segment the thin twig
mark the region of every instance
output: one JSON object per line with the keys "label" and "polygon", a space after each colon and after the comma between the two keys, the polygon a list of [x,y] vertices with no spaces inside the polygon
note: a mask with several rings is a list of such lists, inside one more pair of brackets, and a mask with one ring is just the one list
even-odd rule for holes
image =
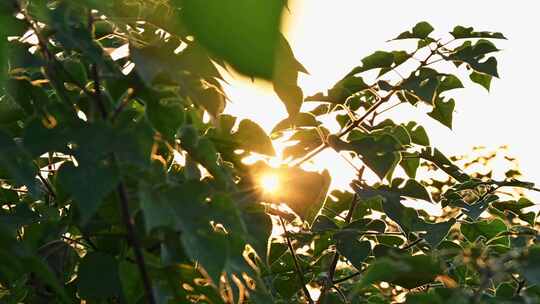
{"label": "thin twig", "polygon": [[140,242],[136,236],[134,225],[134,221],[129,212],[129,204],[126,189],[124,183],[120,182],[117,189],[119,195],[122,215],[125,225],[127,229],[128,236],[128,240],[131,244],[134,250],[135,257],[136,263],[138,267],[141,274],[142,279],[146,297],[149,304],[156,304],[153,294],[152,284],[147,270]]}
{"label": "thin twig", "polygon": [[[336,135],[340,138],[344,136],[356,128],[370,115],[380,106],[391,98],[397,91],[397,89],[393,89],[385,96],[381,98],[366,111],[361,117],[354,121],[342,131]],[[303,158],[296,162],[293,166],[299,166],[312,158],[328,147],[328,143],[324,141],[324,143],[308,154]]]}
{"label": "thin twig", "polygon": [[41,173],[39,168],[38,167],[38,171],[37,175],[40,180],[44,185],[46,187],[48,194],[54,198],[56,197],[56,194],[49,182],[43,177]]}
{"label": "thin twig", "polygon": [[360,272],[356,272],[352,274],[347,276],[333,281],[332,283],[335,284],[339,284],[348,280],[355,277],[360,275],[362,273]]}
{"label": "thin twig", "polygon": [[411,243],[407,245],[400,249],[403,250],[407,250],[413,247],[425,239],[422,238],[419,238],[417,239]]}
{"label": "thin twig", "polygon": [[334,285],[332,285],[332,288],[336,290],[336,291],[340,296],[342,299],[344,303],[349,303],[348,299],[347,298],[343,292],[338,286]]}
{"label": "thin twig", "polygon": [[108,115],[105,106],[102,96],[101,89],[101,83],[98,69],[97,64],[93,64],[91,68],[92,75],[94,83],[94,97],[102,118],[106,120]]}
{"label": "thin twig", "polygon": [[[322,300],[329,289],[334,286],[333,281],[337,264],[339,261],[340,255],[336,248],[336,250],[331,263],[327,272],[325,284],[324,285],[318,300],[317,303],[321,303]],[[346,224],[350,223],[355,209],[358,203],[358,198],[356,192],[352,198],[348,212],[345,221]],[[363,173],[363,167],[358,171]]]}
{"label": "thin twig", "polygon": [[290,236],[285,224],[283,218],[279,217],[280,222],[283,228],[285,236],[288,246],[289,249],[293,258],[295,268],[297,276],[301,285],[303,292],[308,302],[308,303],[312,304],[314,303],[304,281],[304,275],[295,252],[294,248],[290,239]]}
{"label": "thin twig", "polygon": [[[145,291],[145,295],[147,299],[147,303],[152,304],[156,303],[153,293],[152,283],[147,270],[143,254],[142,246],[136,234],[134,226],[135,226],[134,221],[129,212],[129,202],[125,185],[124,185],[123,181],[119,181],[117,188],[117,192],[120,200],[120,205],[124,224],[127,230],[127,238],[134,251],[136,263],[139,269]],[[92,68],[93,79],[95,88],[94,89],[95,98],[100,110],[103,121],[106,120],[108,116],[103,100],[100,87],[101,83],[99,76],[99,72],[95,63]],[[114,151],[111,155],[112,164],[117,164],[117,159]]]}

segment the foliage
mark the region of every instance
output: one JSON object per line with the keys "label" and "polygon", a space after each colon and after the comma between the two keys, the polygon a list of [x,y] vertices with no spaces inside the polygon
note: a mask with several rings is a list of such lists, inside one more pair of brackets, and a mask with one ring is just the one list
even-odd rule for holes
{"label": "foliage", "polygon": [[[388,303],[396,300],[411,303],[534,303],[540,301],[540,248],[537,244],[536,213],[526,209],[534,204],[521,195],[509,200],[500,188],[536,190],[533,184],[517,180],[518,171],[512,167],[503,180],[494,180],[490,173],[467,172],[431,145],[426,130],[416,122],[398,123],[381,117],[396,105],[431,108],[428,116],[451,128],[455,102],[447,91],[464,87],[459,77],[442,70],[437,63],[452,63],[457,68],[466,67],[472,81],[489,90],[492,78],[498,76],[493,39],[505,39],[503,34],[456,26],[449,42],[432,37],[434,28],[424,21],[394,39],[415,41],[412,50],[376,51],[324,93],[305,98],[297,84],[298,72],[308,72],[295,58],[278,25],[286,0],[258,4],[242,0],[226,2],[194,0],[148,1],[4,0],[0,5],[0,50],[2,61],[0,116],[0,293],[1,303],[315,303]],[[224,114],[223,79],[217,66],[234,69],[249,76],[269,79],[290,114],[272,130],[272,137],[291,141],[283,153],[287,163],[275,169],[264,162],[277,153],[270,138],[256,122]],[[327,147],[358,164],[358,178],[350,183],[352,192],[331,190],[329,173],[308,171],[301,166]],[[286,186],[274,193],[264,192],[259,183],[267,175],[277,175]],[[410,200],[444,208],[440,217],[410,206]],[[333,116],[342,128],[333,134],[320,120]],[[442,180],[423,174],[434,169],[449,176]],[[486,163],[495,156],[487,155],[462,166]],[[254,153],[262,160],[251,165],[242,160]],[[365,179],[371,172],[379,181],[371,184]]]}

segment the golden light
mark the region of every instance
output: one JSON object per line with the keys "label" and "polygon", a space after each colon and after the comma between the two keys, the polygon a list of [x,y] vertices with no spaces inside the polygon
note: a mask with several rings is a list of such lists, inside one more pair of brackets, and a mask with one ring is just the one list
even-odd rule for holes
{"label": "golden light", "polygon": [[280,184],[279,177],[275,174],[266,174],[261,177],[260,182],[261,185],[264,191],[264,192],[271,193],[275,193],[279,188],[279,182]]}

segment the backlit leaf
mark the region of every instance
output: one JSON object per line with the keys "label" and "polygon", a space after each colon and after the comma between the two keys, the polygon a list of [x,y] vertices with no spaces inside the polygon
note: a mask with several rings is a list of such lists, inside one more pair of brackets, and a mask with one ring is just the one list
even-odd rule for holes
{"label": "backlit leaf", "polygon": [[236,0],[229,3],[206,0],[188,0],[182,2],[181,12],[182,20],[201,45],[205,46],[211,53],[228,62],[239,71],[247,75],[271,79],[273,74],[276,50],[279,39],[279,27],[283,5],[283,1],[272,1],[261,3],[245,0]]}

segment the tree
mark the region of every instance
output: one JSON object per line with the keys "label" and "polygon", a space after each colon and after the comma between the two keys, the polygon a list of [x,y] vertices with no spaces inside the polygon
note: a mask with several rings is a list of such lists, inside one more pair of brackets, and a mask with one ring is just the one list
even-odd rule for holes
{"label": "tree", "polygon": [[[490,302],[527,303],[539,301],[536,214],[525,209],[534,204],[523,197],[506,201],[499,188],[537,190],[533,184],[515,179],[517,171],[509,170],[505,179],[495,180],[489,175],[468,174],[431,145],[425,129],[415,121],[399,124],[380,116],[398,105],[431,107],[430,117],[451,128],[455,102],[447,91],[464,87],[459,77],[439,69],[438,63],[450,63],[470,70],[470,79],[488,89],[493,77],[498,77],[494,39],[505,39],[501,33],[480,31],[458,25],[448,41],[432,37],[433,27],[424,21],[394,39],[415,41],[413,50],[376,51],[327,91],[305,98],[297,83],[298,73],[307,71],[295,58],[278,25],[285,1],[256,2],[245,0],[222,2],[203,0],[139,1],[27,1],[7,0],[0,4],[2,66],[0,114],[0,295],[3,303],[242,303],[385,303],[401,299],[410,303]],[[223,114],[226,101],[222,77],[216,66],[234,69],[246,75],[269,80],[290,114],[272,130],[272,138],[282,137],[294,143],[283,151],[287,162],[276,169],[264,161],[276,153],[271,139],[256,122]],[[329,173],[306,171],[301,165],[326,148],[359,164],[358,178],[350,182],[353,192],[330,191]],[[442,205],[442,217],[404,205],[406,198]],[[450,178],[443,180],[417,178],[420,167],[441,169]],[[277,192],[265,192],[260,181],[274,178],[288,186]],[[333,115],[342,129],[333,135],[319,119]],[[247,165],[242,160],[255,153],[262,159]],[[371,172],[380,180],[372,185],[364,177]],[[303,101],[315,105],[301,113]]]}

